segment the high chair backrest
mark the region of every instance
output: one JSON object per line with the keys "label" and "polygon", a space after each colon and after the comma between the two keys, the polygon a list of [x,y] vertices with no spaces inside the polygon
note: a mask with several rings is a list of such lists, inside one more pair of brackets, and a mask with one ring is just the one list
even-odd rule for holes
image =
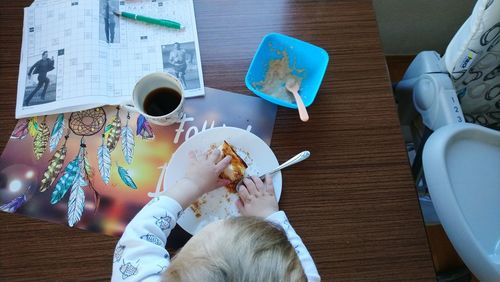
{"label": "high chair backrest", "polygon": [[476,123],[493,129],[500,130],[500,0],[478,0],[471,15],[458,31],[448,46],[443,59],[446,68],[450,74],[465,117],[467,122]]}

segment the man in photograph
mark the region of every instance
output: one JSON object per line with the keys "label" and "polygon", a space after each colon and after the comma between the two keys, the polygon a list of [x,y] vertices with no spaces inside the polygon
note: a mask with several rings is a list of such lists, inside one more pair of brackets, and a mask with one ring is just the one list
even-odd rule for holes
{"label": "man in photograph", "polygon": [[104,14],[104,19],[106,39],[107,43],[112,43],[114,42],[115,28],[115,16],[113,13],[109,0],[106,3]]}
{"label": "man in photograph", "polygon": [[25,98],[24,102],[24,106],[27,106],[33,97],[37,92],[43,85],[43,89],[41,95],[41,100],[45,100],[46,91],[50,83],[49,79],[46,74],[54,69],[54,58],[48,59],[48,52],[44,51],[42,54],[42,58],[33,65],[29,70],[28,75],[28,79],[31,79],[31,74],[38,74],[38,83],[35,89]]}
{"label": "man in photograph", "polygon": [[181,83],[183,88],[186,89],[185,74],[187,68],[186,55],[186,50],[185,50],[180,47],[180,43],[176,42],[172,51],[170,52],[169,57],[169,63],[172,64],[175,74],[175,76],[179,79]]}

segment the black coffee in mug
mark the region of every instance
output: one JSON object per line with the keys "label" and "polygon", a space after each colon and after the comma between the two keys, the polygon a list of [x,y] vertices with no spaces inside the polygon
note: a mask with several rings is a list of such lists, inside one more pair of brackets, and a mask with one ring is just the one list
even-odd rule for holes
{"label": "black coffee in mug", "polygon": [[174,111],[179,105],[181,101],[181,94],[177,91],[171,88],[161,87],[154,90],[147,94],[144,100],[144,112],[151,116],[162,116],[170,113]]}

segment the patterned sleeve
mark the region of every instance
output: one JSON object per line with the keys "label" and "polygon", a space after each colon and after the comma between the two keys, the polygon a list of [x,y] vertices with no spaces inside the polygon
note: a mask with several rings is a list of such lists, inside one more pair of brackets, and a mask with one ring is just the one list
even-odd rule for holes
{"label": "patterned sleeve", "polygon": [[272,214],[265,219],[281,227],[285,232],[290,242],[294,248],[298,256],[305,273],[309,282],[313,282],[320,281],[320,277],[313,260],[311,256],[300,238],[293,228],[290,224],[284,212],[283,211],[279,211]]}
{"label": "patterned sleeve", "polygon": [[165,248],[168,237],[182,211],[182,207],[174,200],[166,196],[160,196],[151,200],[132,220],[127,226],[115,249],[113,264],[112,281],[159,281],[162,273],[168,266],[170,262],[170,258],[168,253]]}

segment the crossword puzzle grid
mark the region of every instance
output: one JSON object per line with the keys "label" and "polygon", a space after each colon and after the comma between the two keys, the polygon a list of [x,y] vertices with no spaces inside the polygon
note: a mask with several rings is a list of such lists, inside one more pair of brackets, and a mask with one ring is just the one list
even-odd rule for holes
{"label": "crossword puzzle grid", "polygon": [[48,51],[50,59],[54,55],[57,79],[56,90],[56,100],[60,101],[83,96],[97,90],[98,86],[92,83],[99,71],[93,69],[97,64],[98,47],[93,39],[94,35],[92,31],[97,16],[91,8],[92,1],[75,1],[53,0],[37,3],[33,6],[26,8],[26,24],[25,28],[27,33],[26,60],[28,71],[32,64],[41,59],[42,51]]}
{"label": "crossword puzzle grid", "polygon": [[161,54],[161,47],[156,45],[152,45],[148,46],[138,46],[133,48],[119,49],[119,52],[111,52],[111,67],[113,75],[113,82],[114,88],[113,96],[130,96],[136,82],[142,77],[150,73],[163,71],[163,66]]}
{"label": "crossword puzzle grid", "polygon": [[[134,83],[144,75],[154,71],[163,71],[162,45],[168,45],[177,42],[184,42],[197,41],[196,25],[193,5],[192,1],[180,0],[149,0],[147,1],[126,3],[122,1],[120,6],[127,12],[158,18],[173,20],[179,22],[186,27],[181,31],[154,25],[146,24],[125,19],[120,19],[121,28],[120,30],[123,40],[121,44],[123,57],[128,59],[129,63],[126,68],[120,68],[116,70],[120,75],[123,85],[132,82],[132,88]],[[201,64],[199,64],[199,72],[200,82],[202,78]],[[197,58],[199,62],[199,51],[197,47]],[[144,57],[142,60],[140,56]]]}
{"label": "crossword puzzle grid", "polygon": [[110,72],[113,76],[112,83],[108,84],[107,91],[112,91],[112,96],[129,96],[136,82],[145,75],[152,72],[159,72],[163,71],[162,45],[172,44],[175,42],[182,42],[195,41],[195,18],[191,16],[192,2],[183,0],[149,0],[145,1],[127,3],[120,0],[120,9],[131,13],[158,18],[163,18],[177,21],[181,23],[185,26],[185,30],[181,31],[135,21],[128,19],[120,18],[119,22],[120,26],[120,44],[110,44]]}

